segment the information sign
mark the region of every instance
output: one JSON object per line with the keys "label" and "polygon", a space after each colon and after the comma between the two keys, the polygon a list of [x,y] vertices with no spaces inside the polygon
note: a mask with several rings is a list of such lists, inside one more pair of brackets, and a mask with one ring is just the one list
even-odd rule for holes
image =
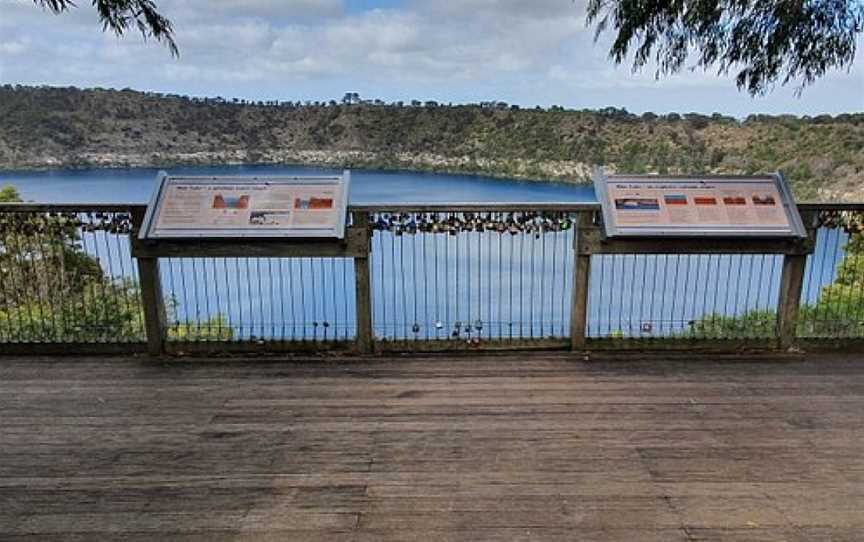
{"label": "information sign", "polygon": [[679,237],[806,237],[806,233],[788,187],[779,173],[771,176],[714,176],[688,177],[612,175],[606,176],[598,172],[594,180],[596,194],[601,203],[607,237],[647,236],[652,237],[674,236]]}
{"label": "information sign", "polygon": [[160,175],[140,233],[141,239],[225,237],[288,238],[344,238],[350,175],[347,171],[340,176],[299,177],[201,177]]}

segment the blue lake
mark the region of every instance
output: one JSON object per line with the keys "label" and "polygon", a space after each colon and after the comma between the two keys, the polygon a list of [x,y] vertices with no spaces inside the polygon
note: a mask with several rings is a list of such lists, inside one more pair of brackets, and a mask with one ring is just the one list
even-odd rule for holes
{"label": "blue lake", "polygon": [[[377,337],[396,339],[437,338],[461,339],[566,337],[569,330],[569,299],[572,294],[573,230],[535,235],[466,232],[455,236],[438,234],[396,235],[390,232],[375,232],[372,243],[373,321]],[[353,261],[340,259],[204,259],[174,258],[162,262],[163,282],[175,322],[201,323],[223,314],[235,338],[321,339],[354,336]],[[709,314],[739,315],[755,309],[775,310],[782,259],[776,256],[597,256],[592,267],[588,325],[590,336],[667,336],[688,331],[693,322]],[[480,176],[357,170],[352,171],[351,202],[357,204],[477,202],[595,202],[591,186],[501,179]],[[120,203],[149,201],[158,169],[128,168],[0,172],[0,185],[14,184],[26,200],[57,203]],[[838,230],[820,231],[817,252],[809,261],[803,301],[814,303],[823,286],[833,281],[846,237]],[[84,246],[112,276],[129,276],[134,270],[125,240],[109,240],[102,234],[84,236]],[[339,170],[286,166],[167,167],[169,173],[197,175],[286,175],[334,173]]]}
{"label": "blue lake", "polygon": [[[350,202],[356,204],[389,203],[486,202],[575,202],[596,201],[592,186],[502,179],[481,176],[440,174],[397,171],[352,170]],[[144,203],[149,201],[159,169],[149,168],[110,168],[106,169],[67,169],[36,171],[0,171],[0,185],[11,184],[17,187],[25,200],[56,203]],[[342,173],[338,170],[294,166],[239,165],[204,167],[169,167],[164,170],[172,174],[203,175],[306,175]]]}

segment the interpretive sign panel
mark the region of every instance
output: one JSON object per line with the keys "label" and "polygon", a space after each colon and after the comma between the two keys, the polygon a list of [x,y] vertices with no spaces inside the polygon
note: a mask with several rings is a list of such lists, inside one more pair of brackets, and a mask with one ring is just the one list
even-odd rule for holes
{"label": "interpretive sign panel", "polygon": [[350,173],[346,171],[342,176],[300,177],[200,177],[160,175],[153,198],[149,206],[140,235],[141,239],[176,238],[232,237],[279,238],[344,238]]}
{"label": "interpretive sign panel", "polygon": [[605,176],[599,173],[595,178],[595,189],[602,206],[605,229],[608,237],[650,236],[703,237],[806,237],[806,233],[791,194],[781,175],[749,177],[720,177],[716,176],[694,177],[635,176],[621,175]]}

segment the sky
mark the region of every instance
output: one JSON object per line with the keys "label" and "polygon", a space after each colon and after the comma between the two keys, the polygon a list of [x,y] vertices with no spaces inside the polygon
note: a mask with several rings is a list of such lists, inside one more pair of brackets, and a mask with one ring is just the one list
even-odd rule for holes
{"label": "sky", "polygon": [[737,89],[731,77],[692,69],[658,80],[650,69],[634,74],[629,64],[615,65],[608,58],[608,37],[595,43],[592,29],[585,24],[585,0],[154,0],[160,11],[173,22],[181,57],[173,58],[164,46],[132,32],[122,38],[102,31],[95,11],[87,0],[77,2],[79,7],[57,17],[35,6],[32,0],[0,0],[0,83],[137,89],[190,95],[269,100],[338,100],[348,91],[388,101],[432,100],[457,103],[503,101],[529,107],[559,105],[574,109],[622,107],[630,111],[722,113],[742,117],[753,113],[832,114],[864,111],[864,54],[859,54],[850,70],[832,72],[796,97],[794,86],[778,87],[767,96],[754,98]]}

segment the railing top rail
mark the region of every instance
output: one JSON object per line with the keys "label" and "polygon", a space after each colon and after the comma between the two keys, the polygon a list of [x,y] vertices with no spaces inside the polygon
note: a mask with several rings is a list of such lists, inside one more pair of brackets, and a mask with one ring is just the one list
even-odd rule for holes
{"label": "railing top rail", "polygon": [[827,203],[806,202],[797,204],[799,210],[813,211],[826,210],[849,211],[864,211],[864,203]]}
{"label": "railing top rail", "polygon": [[0,203],[0,213],[22,213],[45,212],[130,212],[139,209],[146,209],[146,204],[128,203],[70,203],[66,204],[44,203]]}
{"label": "railing top rail", "polygon": [[476,212],[493,211],[497,212],[520,211],[598,211],[601,205],[597,202],[571,202],[567,203],[557,202],[490,202],[488,203],[395,203],[353,204],[349,205],[349,211],[364,212]]}
{"label": "railing top rail", "polygon": [[[450,203],[369,203],[348,205],[349,211],[362,212],[434,212],[535,211],[597,211],[600,207],[599,202],[522,202]],[[146,203],[39,203],[27,202],[25,203],[0,203],[0,213],[55,212],[127,212],[146,209]],[[803,211],[833,210],[838,211],[864,211],[864,203],[829,203],[806,202],[798,204],[798,208]]]}

